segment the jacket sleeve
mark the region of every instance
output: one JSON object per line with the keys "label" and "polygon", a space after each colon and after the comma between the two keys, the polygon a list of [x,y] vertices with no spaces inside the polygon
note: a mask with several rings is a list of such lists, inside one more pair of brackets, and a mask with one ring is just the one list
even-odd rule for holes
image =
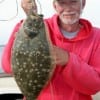
{"label": "jacket sleeve", "polygon": [[11,35],[9,39],[7,44],[5,46],[2,57],[2,63],[1,61],[2,67],[4,71],[5,72],[9,74],[13,73],[12,72],[11,67],[11,60],[10,62],[11,54],[11,50],[15,37],[16,32],[18,31],[20,26],[22,25],[20,24],[24,21],[22,20],[18,23],[17,23],[13,30]]}
{"label": "jacket sleeve", "polygon": [[100,91],[100,44],[91,58],[91,60],[88,65],[85,61],[82,61],[84,60],[80,58],[82,57],[75,55],[77,54],[71,53],[70,52],[70,56],[69,61],[65,67],[64,68],[62,72],[63,78],[66,82],[68,84],[77,91],[84,94],[90,95],[94,94],[99,91]]}

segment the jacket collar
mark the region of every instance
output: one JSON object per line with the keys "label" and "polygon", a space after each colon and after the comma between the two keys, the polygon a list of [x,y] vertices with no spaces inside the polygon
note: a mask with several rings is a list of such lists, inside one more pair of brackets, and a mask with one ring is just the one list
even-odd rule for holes
{"label": "jacket collar", "polygon": [[58,15],[55,15],[52,17],[53,21],[53,25],[54,23],[53,28],[54,29],[56,33],[55,33],[59,39],[63,39],[65,41],[75,41],[82,40],[88,38],[91,34],[92,26],[90,22],[88,20],[82,19],[79,20],[79,23],[83,26],[78,33],[78,34],[75,38],[71,39],[66,39],[61,33],[59,28],[58,19]]}

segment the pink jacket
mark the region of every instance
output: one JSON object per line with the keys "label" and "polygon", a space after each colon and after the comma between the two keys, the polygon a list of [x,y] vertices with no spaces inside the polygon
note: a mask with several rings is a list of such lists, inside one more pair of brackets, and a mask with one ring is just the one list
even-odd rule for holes
{"label": "pink jacket", "polygon": [[[63,67],[58,65],[56,68],[51,81],[47,86],[43,89],[38,97],[38,100],[92,100],[91,95],[95,94],[96,92],[100,91],[100,29],[96,28],[93,27],[87,20],[81,19],[80,18],[80,22],[83,26],[81,30],[79,31],[78,36],[70,40],[64,37],[61,33],[59,29],[58,22],[58,17],[59,16],[55,15],[51,18],[47,19],[45,19],[45,21],[48,26],[52,42],[59,47],[70,52],[70,57],[67,65],[63,66]],[[16,30],[17,32],[22,22],[21,20],[21,22],[17,24],[5,48],[2,60],[3,69],[8,73],[11,73],[10,59],[11,55],[11,50],[12,46],[15,36]]]}

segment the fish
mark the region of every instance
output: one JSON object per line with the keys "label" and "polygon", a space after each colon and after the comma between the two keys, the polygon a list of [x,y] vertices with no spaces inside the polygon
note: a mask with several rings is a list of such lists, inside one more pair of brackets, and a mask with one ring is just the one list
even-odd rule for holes
{"label": "fish", "polygon": [[[42,14],[38,14],[36,13],[31,10],[29,14],[25,20],[16,34],[14,42],[12,47],[11,54],[11,64],[12,68],[13,76],[20,90],[24,96],[25,96],[26,100],[37,100],[37,99],[43,88],[47,87],[46,86],[50,81],[52,77],[53,73],[55,69],[55,64],[53,55],[52,50],[52,42],[51,42],[47,27],[44,22]],[[36,1],[32,0],[33,3]]]}

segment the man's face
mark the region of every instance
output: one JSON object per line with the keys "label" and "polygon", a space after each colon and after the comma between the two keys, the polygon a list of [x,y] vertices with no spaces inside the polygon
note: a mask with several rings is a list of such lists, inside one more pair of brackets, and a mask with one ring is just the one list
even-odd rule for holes
{"label": "man's face", "polygon": [[85,0],[55,0],[53,4],[56,11],[59,16],[59,17],[61,21],[62,22],[66,24],[73,24],[78,21],[81,13],[84,6],[84,4]]}

